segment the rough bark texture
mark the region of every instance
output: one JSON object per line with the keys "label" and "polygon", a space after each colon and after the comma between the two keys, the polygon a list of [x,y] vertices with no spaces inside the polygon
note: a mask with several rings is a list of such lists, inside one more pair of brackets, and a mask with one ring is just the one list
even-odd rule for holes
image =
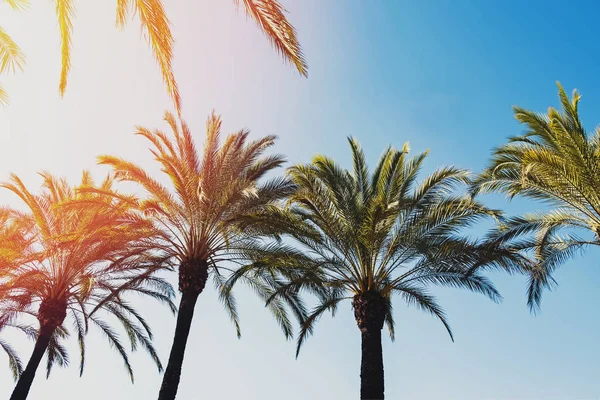
{"label": "rough bark texture", "polygon": [[38,367],[44,355],[53,334],[57,327],[61,325],[65,318],[67,305],[66,300],[62,299],[51,299],[42,301],[38,313],[38,319],[40,324],[40,328],[33,352],[24,371],[19,378],[19,379],[9,400],[25,400],[27,397],[35,376]]}
{"label": "rough bark texture", "polygon": [[361,332],[362,340],[361,375],[361,389],[360,400],[380,400],[384,399],[384,377],[383,356],[381,338],[381,333],[387,311],[385,300],[378,292],[370,291],[355,296],[353,300],[354,313],[357,324]]}
{"label": "rough bark texture", "polygon": [[202,260],[194,262],[186,262],[181,264],[179,270],[179,289],[182,294],[177,319],[175,332],[172,346],[167,366],[164,374],[162,383],[158,398],[160,400],[175,400],[180,379],[186,346],[193,318],[194,310],[197,299],[199,295],[204,289],[208,275],[208,265],[206,261]]}
{"label": "rough bark texture", "polygon": [[180,264],[179,271],[179,290],[182,294],[187,293],[195,293],[198,295],[203,291],[208,277],[208,264],[206,260],[200,260],[198,261],[187,261]]}

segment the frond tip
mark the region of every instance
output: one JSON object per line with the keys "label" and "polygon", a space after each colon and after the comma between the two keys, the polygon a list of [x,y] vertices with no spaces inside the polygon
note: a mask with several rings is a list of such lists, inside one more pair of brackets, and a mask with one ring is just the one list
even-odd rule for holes
{"label": "frond tip", "polygon": [[14,72],[16,69],[22,70],[25,63],[25,57],[20,48],[1,26],[0,29],[0,73]]}
{"label": "frond tip", "polygon": [[29,0],[5,0],[5,1],[9,6],[15,10],[20,11],[22,11],[28,8],[30,4]]}
{"label": "frond tip", "polygon": [[[179,91],[172,67],[173,55],[173,47],[174,41],[170,27],[170,23],[168,19],[161,0],[130,0],[135,2],[135,9],[138,14],[141,21],[142,30],[146,32],[151,46],[162,73],[164,83],[166,84],[168,93],[174,103],[178,115],[181,115],[181,100]],[[125,20],[126,13],[121,5],[117,11],[118,13],[117,18],[118,24]]]}
{"label": "frond tip", "polygon": [[67,85],[67,78],[71,64],[71,52],[72,20],[75,10],[73,0],[56,0],[56,13],[58,18],[61,41],[61,61],[62,65],[61,70],[61,74],[59,88],[60,95],[63,96]]}
{"label": "frond tip", "polygon": [[[246,12],[259,26],[273,46],[282,56],[286,61],[296,66],[299,73],[303,76],[308,77],[308,67],[296,35],[296,31],[287,19],[285,15],[285,8],[276,0],[243,0]],[[240,0],[234,0],[237,6]]]}

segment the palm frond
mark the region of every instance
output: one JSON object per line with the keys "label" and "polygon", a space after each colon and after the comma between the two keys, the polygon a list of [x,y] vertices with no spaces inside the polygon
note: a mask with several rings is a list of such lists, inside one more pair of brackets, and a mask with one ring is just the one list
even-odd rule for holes
{"label": "palm frond", "polygon": [[454,341],[453,333],[449,324],[446,319],[445,311],[436,303],[436,299],[424,291],[416,287],[412,287],[408,285],[403,285],[395,288],[395,290],[399,291],[408,305],[415,306],[422,310],[431,314],[440,320],[446,329],[452,341]]}
{"label": "palm frond", "polygon": [[[558,83],[558,95],[561,106],[560,110],[550,107],[547,113],[538,113],[519,107],[514,108],[515,118],[527,128],[523,135],[510,138],[507,143],[495,149],[489,165],[474,181],[471,193],[502,192],[509,197],[522,196],[550,204],[553,210],[543,213],[530,214],[505,220],[491,235],[498,241],[502,241],[525,256],[530,255],[536,265],[529,268],[530,280],[527,297],[530,309],[535,313],[539,308],[543,289],[550,288],[552,271],[585,247],[598,245],[600,234],[600,184],[598,167],[600,163],[599,141],[596,136],[589,136],[584,128],[578,113],[579,93],[575,91],[570,99],[562,86]],[[571,237],[563,238],[557,235],[560,231],[575,232],[587,232],[593,238],[585,239]]]}
{"label": "palm frond", "polygon": [[[175,105],[177,113],[181,114],[181,100],[177,83],[174,74],[172,65],[173,57],[173,48],[174,40],[171,33],[170,24],[165,11],[161,0],[131,0],[135,3],[135,8],[140,18],[143,30],[147,33],[148,39],[160,68],[168,92]],[[125,18],[124,10],[123,6],[118,6],[118,22]]]}
{"label": "palm frond", "polygon": [[0,73],[15,72],[17,69],[22,70],[25,63],[25,57],[20,48],[1,26],[0,29]]}
{"label": "palm frond", "polygon": [[[281,4],[276,0],[242,0],[247,14],[256,22],[278,53],[280,53],[285,60],[295,65],[301,75],[307,76],[308,72],[308,67],[298,41],[296,32],[294,28],[288,21],[285,15],[285,10]],[[239,0],[234,0],[235,4],[239,6]]]}
{"label": "palm frond", "polygon": [[8,355],[9,367],[13,375],[14,380],[17,380],[21,374],[23,370],[22,362],[20,358],[17,354],[13,347],[7,342],[1,339],[0,340],[0,346],[4,351]]}
{"label": "palm frond", "polygon": [[15,10],[20,11],[24,10],[28,8],[30,4],[29,0],[5,0],[5,1],[9,6]]}
{"label": "palm frond", "polygon": [[73,29],[72,21],[75,11],[73,0],[55,0],[56,4],[56,12],[58,19],[61,41],[61,64],[62,62],[59,90],[61,96],[64,95],[67,83],[67,78],[71,64],[72,29]]}
{"label": "palm frond", "polygon": [[324,313],[328,311],[334,312],[336,307],[339,302],[345,299],[345,298],[334,297],[320,304],[314,308],[308,317],[301,326],[300,333],[297,340],[296,354],[296,358],[298,357],[302,346],[305,340],[314,333],[314,325],[322,315]]}

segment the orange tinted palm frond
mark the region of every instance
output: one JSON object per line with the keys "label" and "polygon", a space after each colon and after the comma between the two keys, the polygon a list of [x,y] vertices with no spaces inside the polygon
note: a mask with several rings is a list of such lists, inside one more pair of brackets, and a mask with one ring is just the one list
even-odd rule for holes
{"label": "orange tinted palm frond", "polygon": [[178,115],[181,115],[181,100],[177,83],[172,69],[173,51],[173,46],[174,40],[171,33],[170,24],[163,6],[161,0],[117,0],[116,19],[116,24],[118,28],[123,28],[132,11],[139,13],[142,29],[148,36],[149,41],[159,66],[170,97],[173,101]]}
{"label": "orange tinted palm frond", "polygon": [[50,203],[57,203],[74,197],[74,193],[71,187],[68,183],[64,178],[59,178],[55,177],[47,171],[43,171],[38,174],[43,178],[42,187],[46,189],[45,197],[47,197]]}
{"label": "orange tinted palm frond", "polygon": [[99,164],[111,166],[115,172],[116,179],[123,181],[135,182],[141,185],[162,207],[152,207],[146,208],[147,205],[141,202],[139,206],[141,211],[151,213],[159,212],[162,218],[167,219],[166,223],[177,227],[179,231],[186,232],[184,217],[186,214],[184,207],[172,196],[168,189],[148,174],[140,167],[133,163],[114,156],[102,155],[97,158]]}
{"label": "orange tinted palm frond", "polygon": [[[162,73],[163,79],[167,87],[168,92],[175,105],[176,110],[179,116],[181,113],[181,100],[178,87],[172,67],[173,53],[173,45],[174,41],[170,27],[170,23],[167,17],[161,0],[131,0],[135,2],[135,8],[139,15],[143,29],[148,35],[148,39],[153,50],[154,54]],[[127,15],[125,11],[126,9],[122,0],[118,3],[117,16],[117,23],[121,23]]]}
{"label": "orange tinted palm frond", "polygon": [[200,163],[198,154],[189,128],[185,121],[181,121],[181,130],[177,126],[177,122],[172,114],[167,112],[164,118],[169,124],[176,136],[179,155],[186,167],[189,168],[191,173],[195,174],[199,174]]}
{"label": "orange tinted palm frond", "polygon": [[0,278],[7,276],[18,266],[19,262],[31,243],[29,235],[32,226],[24,219],[22,219],[22,214],[12,209],[4,207],[0,209]]}
{"label": "orange tinted palm frond", "polygon": [[[17,218],[13,216],[12,220],[21,224],[18,231],[11,231],[4,227],[0,233],[6,238],[10,232],[19,232],[35,227],[37,245],[38,261],[46,260],[51,266],[54,278],[61,276],[68,281],[85,272],[90,265],[112,259],[117,255],[124,254],[129,250],[128,246],[134,247],[156,233],[150,220],[145,219],[133,212],[128,196],[116,196],[105,183],[105,189],[99,188],[95,191],[89,189],[94,182],[88,174],[84,172],[80,185],[74,188],[69,186],[65,180],[56,178],[49,174],[43,172],[44,181],[42,194],[35,195],[27,190],[18,177],[13,176],[13,183],[2,185],[18,194],[28,206],[31,218]],[[12,215],[18,215],[6,210],[0,210],[0,221],[6,220]],[[5,246],[3,254],[10,254],[9,250]]]}
{"label": "orange tinted palm frond", "polygon": [[221,127],[222,123],[220,116],[216,115],[213,111],[207,121],[206,126],[206,142],[205,142],[201,168],[200,169],[201,173],[199,177],[199,191],[205,194],[207,193],[212,194],[215,188],[211,185],[216,175],[220,172],[217,164],[218,160]]}
{"label": "orange tinted palm frond", "polygon": [[171,204],[173,200],[167,188],[149,175],[140,167],[135,164],[120,158],[106,155],[102,155],[97,158],[100,165],[109,165],[116,171],[115,175],[117,179],[124,181],[132,181],[140,183],[144,188],[147,191],[164,203],[172,205]]}
{"label": "orange tinted palm frond", "polygon": [[25,57],[20,48],[1,26],[0,29],[0,73],[14,72],[18,69],[22,70],[25,62]]}
{"label": "orange tinted palm frond", "polygon": [[[139,14],[143,30],[145,31],[161,71],[167,90],[175,105],[178,115],[181,111],[181,99],[172,68],[173,51],[172,49],[174,41],[172,35],[169,22],[162,4],[161,0],[117,0],[116,19],[116,24],[120,29],[124,25],[133,8]],[[71,65],[71,53],[72,21],[75,10],[73,0],[55,0],[61,40],[62,65],[59,91],[62,97],[66,89],[68,75]],[[16,4],[26,4],[27,0],[9,0]]]}
{"label": "orange tinted palm frond", "polygon": [[286,190],[285,183],[278,183],[265,189],[271,195],[259,198],[256,194],[262,189],[257,181],[265,172],[281,165],[283,159],[277,155],[265,157],[262,153],[275,142],[272,136],[249,142],[247,129],[227,136],[221,144],[221,118],[213,112],[207,120],[204,150],[200,153],[194,143],[190,129],[183,121],[177,121],[173,115],[166,113],[165,120],[172,129],[172,135],[167,136],[160,131],[138,127],[136,133],[151,141],[151,151],[172,183],[171,188],[165,188],[137,166],[127,161],[111,156],[99,157],[99,163],[112,166],[118,179],[137,183],[145,189],[149,197],[140,202],[139,209],[156,220],[174,248],[172,254],[181,260],[202,258],[206,259],[226,249],[230,242],[230,236],[239,234],[235,227],[235,221],[241,217],[241,213],[257,211],[261,207],[278,201]]}
{"label": "orange tinted palm frond", "polygon": [[[2,27],[0,27],[0,73],[14,72],[17,69],[22,70],[25,62],[25,57],[20,48]],[[29,2],[26,0],[5,0],[14,10],[22,10],[28,6]],[[0,86],[0,105],[4,105],[8,104],[9,99],[8,95],[2,86]]]}
{"label": "orange tinted palm frond", "polygon": [[26,9],[30,4],[29,0],[5,0],[6,3],[12,8],[18,11],[21,11]]}
{"label": "orange tinted palm frond", "polygon": [[123,28],[130,13],[131,9],[131,0],[117,0],[116,21],[116,26],[121,29]]}
{"label": "orange tinted palm frond", "polygon": [[[172,114],[165,113],[164,119],[170,126],[175,137],[175,143],[165,142],[166,136],[162,132],[155,130],[153,133],[154,139],[150,139],[156,147],[152,151],[155,156],[157,161],[161,162],[165,171],[170,178],[183,205],[185,205],[188,214],[192,214],[198,212],[197,196],[198,180],[200,173],[199,156],[190,133],[189,129],[183,121],[180,127]],[[164,147],[155,143],[159,140],[164,143]],[[168,153],[165,152],[165,147],[168,149]]]}
{"label": "orange tinted palm frond", "polygon": [[[44,172],[40,174],[44,178],[41,193],[34,194],[27,190],[18,177],[13,176],[11,184],[2,185],[18,194],[28,207],[28,213],[21,213],[5,208],[0,208],[0,328],[4,322],[20,321],[22,315],[36,316],[41,326],[45,321],[40,316],[40,303],[57,299],[64,300],[67,316],[75,327],[81,344],[89,323],[96,325],[107,335],[110,343],[122,355],[130,376],[132,372],[125,349],[110,326],[99,318],[100,312],[121,322],[128,333],[135,331],[135,336],[129,336],[132,350],[141,342],[161,371],[162,366],[150,341],[152,335],[143,318],[120,297],[127,292],[149,295],[175,309],[172,303],[173,291],[169,284],[153,274],[163,268],[164,257],[156,252],[161,250],[161,238],[152,221],[145,218],[132,207],[128,196],[119,196],[112,189],[113,179],[109,177],[97,188],[89,173],[83,172],[79,186],[70,186],[66,181]],[[47,216],[40,227],[39,208]],[[49,353],[48,372],[54,360]],[[80,372],[82,371],[84,356],[82,347]],[[41,230],[48,231],[49,235],[41,234]],[[65,325],[56,328],[63,331]]]}
{"label": "orange tinted palm frond", "polygon": [[[275,48],[283,57],[287,61],[295,65],[300,74],[306,77],[308,73],[308,67],[298,41],[294,27],[290,24],[285,15],[285,8],[276,0],[243,0],[246,12],[249,16],[253,18]],[[239,0],[234,0],[235,4],[239,4]]]}
{"label": "orange tinted palm frond", "polygon": [[47,238],[51,236],[50,215],[50,206],[45,202],[41,201],[41,198],[32,194],[25,186],[17,175],[11,174],[11,182],[2,183],[0,186],[9,190],[19,196],[29,209],[33,220],[39,228],[40,234]]}
{"label": "orange tinted palm frond", "polygon": [[9,99],[8,95],[2,86],[0,86],[0,105],[4,105],[8,104]]}
{"label": "orange tinted palm frond", "polygon": [[60,96],[64,95],[67,83],[67,78],[71,63],[71,50],[72,20],[75,11],[74,7],[73,0],[56,0],[56,12],[58,19],[61,41],[61,56],[62,64],[59,88]]}

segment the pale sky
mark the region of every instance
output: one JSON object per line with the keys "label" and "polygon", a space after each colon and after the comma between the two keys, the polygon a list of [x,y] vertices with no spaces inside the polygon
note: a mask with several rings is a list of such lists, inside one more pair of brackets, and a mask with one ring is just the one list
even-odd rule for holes
{"label": "pale sky", "polygon": [[[586,113],[600,105],[600,93],[593,71],[574,71],[570,65],[527,56],[516,43],[524,30],[507,31],[498,14],[519,18],[507,9],[440,0],[436,6],[396,1],[321,0],[283,1],[297,30],[309,64],[309,79],[304,79],[278,56],[252,22],[228,0],[165,1],[176,41],[174,65],[183,100],[183,114],[201,146],[205,121],[212,109],[222,115],[225,132],[250,127],[254,136],[275,134],[281,137],[275,150],[284,153],[291,162],[307,162],[317,151],[333,156],[346,166],[350,156],[345,137],[354,135],[363,143],[371,165],[390,142],[399,148],[407,140],[415,152],[432,149],[424,173],[440,165],[453,164],[476,170],[483,166],[491,148],[522,129],[513,122],[510,107],[514,103],[542,110],[556,102],[554,80],[563,79],[568,91],[576,85],[583,93],[582,107],[590,130],[600,119]],[[397,338],[394,344],[384,335],[386,394],[389,399],[531,400],[600,398],[597,333],[600,327],[597,254],[589,252],[583,262],[571,262],[557,274],[560,289],[545,296],[542,314],[534,318],[525,307],[525,278],[493,275],[505,299],[499,306],[478,295],[448,290],[434,290],[449,315],[457,343],[451,343],[441,323],[396,301]],[[0,78],[12,101],[0,111],[0,180],[15,172],[33,189],[41,183],[35,172],[44,169],[75,181],[86,167],[100,179],[108,170],[95,165],[95,156],[104,152],[129,158],[159,173],[142,138],[133,135],[134,125],[166,129],[161,116],[171,107],[157,66],[134,18],[123,33],[114,28],[115,3],[76,1],[77,15],[74,25],[72,71],[64,99],[58,96],[60,62],[59,37],[52,1],[35,2],[27,12],[15,13],[5,4],[0,4],[0,23],[22,47],[27,56],[26,71]],[[295,361],[295,343],[286,342],[276,323],[253,294],[241,287],[237,288],[243,335],[240,341],[208,284],[197,305],[178,395],[181,400],[212,399],[358,399],[360,360],[360,336],[348,303],[340,309],[335,319],[325,315]],[[161,379],[148,356],[140,351],[132,357],[136,381],[132,386],[121,361],[96,330],[87,339],[88,353],[84,376],[79,379],[76,343],[71,341],[71,367],[55,370],[46,381],[44,365],[40,365],[29,399],[156,399]],[[144,298],[140,308],[155,330],[155,345],[165,365],[168,357],[175,321],[166,309]],[[4,356],[0,352],[0,398],[8,398],[14,384]],[[547,36],[534,34],[522,43],[533,53],[561,52],[542,40]],[[506,203],[494,197],[492,203],[514,213],[537,208],[530,202]],[[8,335],[26,361],[34,344]],[[0,191],[0,203],[18,205],[15,196]],[[538,22],[543,31],[560,35],[551,22]],[[590,43],[577,49],[589,55],[597,49]],[[581,10],[578,19],[598,14]],[[573,43],[559,42],[566,50]],[[534,17],[534,8],[523,15]],[[524,70],[528,78],[516,78]]]}

